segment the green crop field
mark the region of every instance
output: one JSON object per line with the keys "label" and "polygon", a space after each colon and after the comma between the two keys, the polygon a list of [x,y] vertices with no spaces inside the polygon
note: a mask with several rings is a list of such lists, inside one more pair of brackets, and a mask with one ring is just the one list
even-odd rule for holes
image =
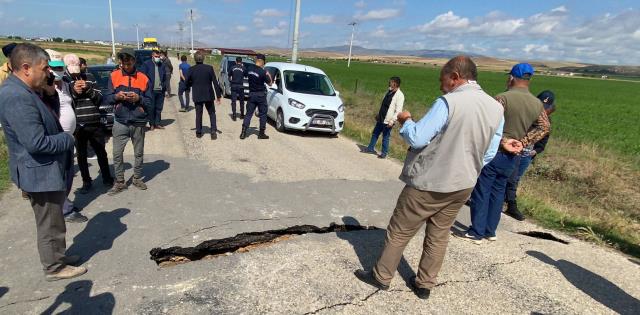
{"label": "green crop field", "polygon": [[[554,136],[577,142],[596,144],[610,150],[616,151],[632,157],[640,156],[640,105],[637,92],[640,88],[640,82],[630,82],[540,76],[533,79],[531,91],[536,94],[548,88],[556,93],[558,110],[554,116],[553,129]],[[347,68],[344,61],[305,60],[305,64],[318,67],[327,73],[340,90],[353,93],[358,83],[358,91],[362,91],[373,96],[370,106],[372,115],[376,112],[390,76],[398,75],[402,80],[401,88],[405,94],[406,108],[419,118],[424,114],[433,100],[441,94],[439,90],[439,69],[431,67],[375,64],[367,63],[352,63],[351,68]],[[489,94],[494,95],[505,90],[506,74],[491,72],[480,72],[478,81]]]}

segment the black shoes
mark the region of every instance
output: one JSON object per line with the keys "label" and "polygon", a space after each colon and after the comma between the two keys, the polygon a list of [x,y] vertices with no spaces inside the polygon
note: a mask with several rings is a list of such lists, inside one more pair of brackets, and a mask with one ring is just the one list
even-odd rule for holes
{"label": "black shoes", "polygon": [[83,186],[76,191],[80,194],[87,194],[91,189],[92,185],[92,181],[83,181]]}
{"label": "black shoes", "polygon": [[416,277],[413,277],[410,281],[411,288],[418,298],[423,299],[428,299],[430,295],[430,289],[425,288],[421,288],[417,287],[415,283]]}
{"label": "black shoes", "polygon": [[505,214],[510,216],[515,219],[519,221],[523,221],[525,220],[525,216],[520,212],[517,206],[517,201],[513,200],[515,201],[508,201],[508,204],[507,209],[505,212]]}
{"label": "black shoes", "polygon": [[247,128],[243,126],[242,129],[240,136],[240,139],[245,139],[247,136],[246,131],[247,133]]}
{"label": "black shoes", "polygon": [[80,210],[74,207],[73,211],[66,215],[64,217],[65,222],[72,223],[82,223],[88,221],[88,218],[80,213],[79,212]]}
{"label": "black shoes", "polygon": [[211,140],[216,140],[217,138],[217,133],[215,132],[213,133],[211,133],[210,138],[211,136]]}
{"label": "black shoes", "polygon": [[241,113],[239,117],[240,119],[244,119],[245,118],[245,114],[243,113]]}
{"label": "black shoes", "polygon": [[382,154],[378,155],[378,158],[381,159],[385,159],[387,158],[387,154],[385,153],[380,153]]}
{"label": "black shoes", "polygon": [[196,137],[198,138],[202,138],[203,134],[201,133],[196,133]]}
{"label": "black shoes", "polygon": [[232,115],[232,120],[235,121],[237,120],[237,116],[234,112]]}
{"label": "black shoes", "polygon": [[261,129],[258,136],[258,139],[269,139],[269,136],[267,136],[264,129]]}
{"label": "black shoes", "polygon": [[388,290],[389,286],[381,283],[376,279],[372,272],[373,271],[366,271],[361,269],[354,271],[354,274],[359,280],[377,288],[381,290]]}

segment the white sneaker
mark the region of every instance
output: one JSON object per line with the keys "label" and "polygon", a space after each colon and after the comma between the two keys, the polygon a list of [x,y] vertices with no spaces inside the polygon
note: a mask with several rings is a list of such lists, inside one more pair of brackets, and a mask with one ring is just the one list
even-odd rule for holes
{"label": "white sneaker", "polygon": [[487,240],[492,242],[497,241],[497,236],[494,236],[490,237],[485,237],[486,240],[487,238]]}

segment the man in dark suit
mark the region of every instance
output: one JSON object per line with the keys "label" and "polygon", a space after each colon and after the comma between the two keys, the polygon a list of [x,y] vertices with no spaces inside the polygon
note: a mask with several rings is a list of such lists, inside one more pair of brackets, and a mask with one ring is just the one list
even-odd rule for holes
{"label": "man in dark suit", "polygon": [[152,53],[152,58],[143,64],[142,71],[150,81],[150,86],[152,90],[152,98],[151,109],[149,113],[149,120],[150,130],[159,129],[165,129],[161,124],[161,113],[163,109],[164,101],[168,83],[166,74],[166,70],[160,55],[159,51],[155,50]]}
{"label": "man in dark suit", "polygon": [[204,63],[204,54],[201,52],[197,52],[194,57],[196,64],[189,69],[186,79],[186,89],[192,88],[192,96],[196,109],[196,137],[202,138],[202,121],[203,107],[205,107],[210,117],[211,133],[211,140],[217,139],[217,130],[215,108],[213,105],[214,98],[216,100],[216,104],[220,104],[222,92],[217,80],[213,67]]}
{"label": "man in dark suit", "polygon": [[54,110],[46,106],[38,95],[47,84],[50,74],[49,57],[43,49],[31,44],[18,44],[11,55],[12,74],[0,88],[0,116],[9,150],[9,167],[12,180],[20,189],[27,192],[35,215],[38,250],[47,281],[73,278],[85,273],[87,268],[68,266],[79,262],[79,257],[65,256],[66,244],[65,239],[66,227],[61,208],[66,198],[66,169],[72,164],[74,140],[73,136],[64,132],[57,118]]}

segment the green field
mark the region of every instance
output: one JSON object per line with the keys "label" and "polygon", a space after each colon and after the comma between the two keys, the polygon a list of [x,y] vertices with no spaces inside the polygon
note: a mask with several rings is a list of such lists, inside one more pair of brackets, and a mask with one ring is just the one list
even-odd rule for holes
{"label": "green field", "polygon": [[[531,91],[536,94],[546,89],[552,90],[556,93],[558,110],[554,116],[553,127],[553,136],[577,142],[596,144],[610,150],[616,151],[637,159],[640,154],[640,142],[638,138],[640,134],[640,105],[637,101],[640,83],[615,81],[539,76],[532,81]],[[371,113],[375,112],[384,93],[389,77],[396,75],[401,77],[402,81],[401,87],[406,97],[406,108],[418,117],[422,116],[435,98],[440,95],[438,78],[440,70],[430,67],[373,64],[367,63],[352,63],[351,68],[347,68],[345,62],[306,60],[305,64],[319,67],[326,72],[342,92],[354,92],[357,80],[358,90],[372,96]],[[505,90],[506,74],[491,72],[480,72],[478,80],[482,87],[492,96]]]}

